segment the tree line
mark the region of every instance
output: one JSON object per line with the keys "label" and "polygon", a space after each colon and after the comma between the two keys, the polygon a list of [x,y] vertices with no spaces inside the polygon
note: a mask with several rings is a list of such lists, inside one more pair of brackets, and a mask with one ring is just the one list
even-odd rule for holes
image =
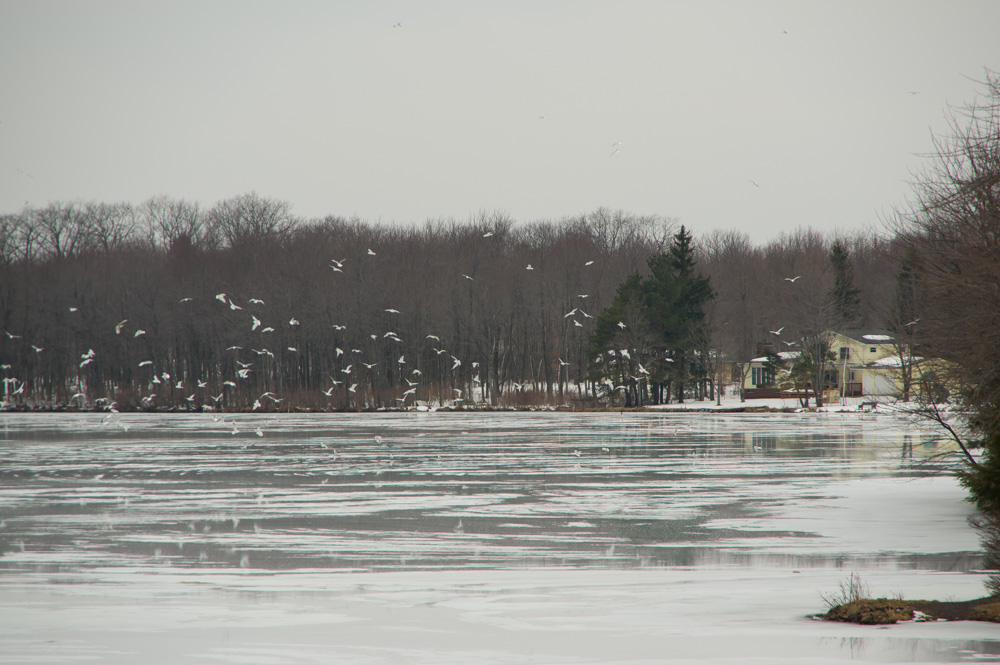
{"label": "tree line", "polygon": [[[884,324],[892,302],[897,243],[873,233],[827,236],[805,228],[760,246],[735,230],[694,237],[669,218],[602,209],[563,220],[519,223],[501,212],[480,212],[463,221],[433,220],[417,226],[375,224],[336,216],[310,220],[296,219],[289,203],[248,192],[204,210],[196,203],[159,196],[143,203],[57,202],[0,217],[0,352],[5,398],[9,404],[93,406],[97,400],[124,408],[378,409],[417,403],[561,404],[571,400],[600,400],[621,405],[709,396],[733,378],[718,371],[722,359],[744,368],[778,327],[787,341],[831,323],[828,303],[833,274],[828,257],[833,246],[843,247],[855,272],[859,294],[854,318],[858,324]],[[644,298],[665,298],[653,320],[609,335],[607,325],[627,324],[621,300],[643,279]],[[601,347],[657,352],[657,358],[635,359],[649,375],[595,353]],[[703,295],[693,313],[683,297],[661,293],[704,276]],[[683,265],[680,282],[672,273],[679,260]]]}

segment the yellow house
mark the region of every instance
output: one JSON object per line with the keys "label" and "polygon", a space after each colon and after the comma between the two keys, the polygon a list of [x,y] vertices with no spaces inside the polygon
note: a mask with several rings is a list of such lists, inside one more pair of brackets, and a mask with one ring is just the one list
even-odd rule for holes
{"label": "yellow house", "polygon": [[[835,331],[830,330],[823,333],[828,348],[833,357],[827,364],[823,389],[828,396],[860,397],[896,397],[902,392],[902,371],[905,363],[913,363],[906,348],[900,346],[892,335],[883,330],[862,329],[858,330]],[[801,353],[796,351],[777,353],[777,363],[773,357],[763,356],[753,359],[743,385],[747,397],[777,397],[781,395],[780,385],[782,372],[786,372],[801,358]],[[904,355],[899,354],[902,348]]]}

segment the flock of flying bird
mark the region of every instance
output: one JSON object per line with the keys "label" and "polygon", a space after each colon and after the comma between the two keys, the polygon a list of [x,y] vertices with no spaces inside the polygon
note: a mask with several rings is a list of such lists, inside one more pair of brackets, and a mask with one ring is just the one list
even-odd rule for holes
{"label": "flock of flying bird", "polygon": [[[356,364],[364,367],[371,372],[379,363],[362,361],[363,351],[357,348],[344,349],[335,346],[336,358],[346,357],[346,365],[339,370],[339,378],[330,375],[331,387],[320,392],[328,398],[332,398],[338,386],[344,386],[346,393],[355,394],[363,380],[356,373]],[[148,368],[152,371],[147,384],[149,393],[140,399],[144,407],[152,406],[158,391],[165,385],[175,391],[184,391],[185,378],[173,376],[167,371],[155,372],[153,360],[144,360],[138,363],[140,369]],[[396,361],[399,375],[406,384],[406,388],[396,400],[402,407],[411,398],[415,401],[422,373],[417,367],[405,372],[407,361],[402,353]],[[206,396],[219,407],[223,406],[227,389],[238,388],[237,380],[248,380],[254,369],[254,361],[246,362],[236,357],[236,369],[233,378],[222,382],[222,393]],[[242,311],[247,307],[261,308],[267,306],[261,298],[250,298],[241,306],[228,293],[220,292],[213,297],[232,311]],[[4,407],[6,400],[24,394],[26,383],[14,377],[3,379],[3,394],[0,398],[0,408]],[[429,333],[425,337],[435,354],[449,358],[453,373],[463,365],[462,360],[441,347],[441,338]],[[249,332],[265,335],[276,332],[274,327],[264,323],[259,309],[249,313]],[[252,402],[251,411],[263,410],[267,400],[276,405],[284,401],[273,392],[263,393]],[[578,306],[565,313],[564,318],[571,319],[575,329],[584,327],[577,317],[588,319],[595,318]],[[80,356],[78,367],[82,370],[96,361],[97,353],[91,348]],[[83,380],[78,378],[77,391],[70,399],[71,404],[76,403],[82,406],[86,399]],[[403,342],[396,332],[388,331],[381,335],[369,334],[373,341],[384,340],[398,343]],[[329,266],[334,273],[343,273],[348,259],[331,259]],[[251,347],[250,351],[258,357],[274,358],[276,354],[262,345],[259,349]],[[95,406],[102,406],[105,410],[116,413],[116,405],[112,400],[95,400]],[[114,334],[122,336],[130,319],[124,319],[115,324]],[[453,405],[464,401],[465,391],[454,387],[455,397],[448,402]],[[471,382],[481,388],[478,362],[472,362],[471,367],[475,372]],[[135,339],[147,334],[146,329],[137,328],[125,334]],[[209,385],[207,380],[195,379],[198,390],[208,391]],[[183,399],[191,405],[196,403],[199,393],[193,392]],[[294,315],[286,323],[292,329],[302,324]],[[383,309],[386,314],[399,316],[400,310],[391,307]],[[332,330],[339,332],[347,330],[346,324],[332,324]],[[239,354],[244,348],[234,344],[225,350]],[[13,341],[24,337],[5,330],[6,336]],[[193,302],[192,296],[180,299],[180,305]],[[370,258],[378,255],[373,249],[368,248],[366,253]],[[570,364],[559,357],[560,370]],[[286,346],[289,353],[299,353],[295,346]],[[32,344],[35,353],[42,353],[45,349]],[[512,382],[516,390],[524,389],[522,383]],[[79,313],[79,307],[69,307],[70,313]],[[0,365],[0,370],[11,370],[11,365]],[[493,232],[485,232],[483,238],[493,237]],[[474,281],[473,277],[463,273],[465,280]],[[595,262],[591,260],[585,262],[585,267],[592,266]],[[533,271],[533,265],[527,264],[524,270]],[[590,294],[579,294],[580,299],[587,299]],[[618,326],[624,330],[625,324],[619,321]]]}

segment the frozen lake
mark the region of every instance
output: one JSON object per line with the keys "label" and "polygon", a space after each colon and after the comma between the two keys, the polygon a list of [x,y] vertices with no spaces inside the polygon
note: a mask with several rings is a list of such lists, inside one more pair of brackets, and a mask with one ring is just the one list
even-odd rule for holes
{"label": "frozen lake", "polygon": [[994,625],[968,622],[903,624],[883,628],[824,623],[808,619],[852,572],[860,574],[876,594],[958,600],[985,595],[964,491],[934,462],[936,431],[884,416],[833,414],[501,413],[434,413],[274,415],[0,414],[0,663],[698,663],[1000,662],[1000,630]]}

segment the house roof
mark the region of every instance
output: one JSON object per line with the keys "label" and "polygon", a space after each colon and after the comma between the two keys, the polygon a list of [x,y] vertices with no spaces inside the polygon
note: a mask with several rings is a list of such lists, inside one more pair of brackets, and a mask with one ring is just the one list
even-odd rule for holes
{"label": "house roof", "polygon": [[[898,356],[890,356],[868,363],[868,367],[879,368],[900,368],[902,365],[902,359]],[[907,360],[913,365],[920,363],[923,359],[919,357],[912,357]]]}
{"label": "house roof", "polygon": [[878,328],[867,328],[864,329],[835,330],[831,331],[856,341],[864,343],[871,343],[880,344],[891,343],[895,338],[889,330]]}
{"label": "house roof", "polygon": [[[793,351],[791,352],[780,352],[776,354],[781,361],[786,361],[795,360],[801,357],[801,352],[797,351]],[[763,363],[769,360],[769,356],[761,356],[763,357],[754,358],[750,361]]]}

